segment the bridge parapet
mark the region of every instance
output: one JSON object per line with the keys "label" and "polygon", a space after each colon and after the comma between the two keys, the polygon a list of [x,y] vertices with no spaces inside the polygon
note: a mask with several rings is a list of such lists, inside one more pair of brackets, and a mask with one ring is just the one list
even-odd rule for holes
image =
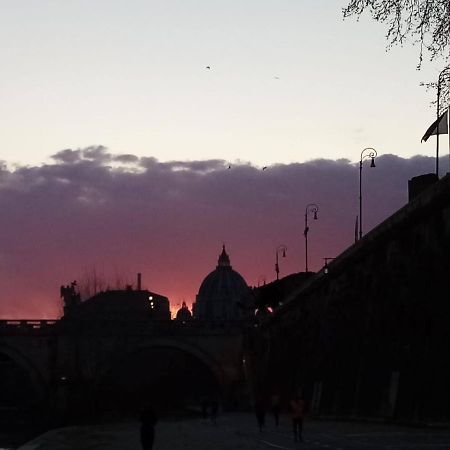
{"label": "bridge parapet", "polygon": [[0,320],[0,334],[8,334],[13,333],[19,331],[42,330],[48,330],[54,327],[58,320],[46,320],[48,319],[40,320],[24,320]]}
{"label": "bridge parapet", "polygon": [[201,321],[191,321],[181,322],[177,321],[139,320],[96,319],[94,320],[73,320],[60,322],[60,329],[72,333],[77,333],[93,335],[118,335],[122,334],[131,335],[182,335],[180,336],[190,335],[194,336],[201,335],[233,335],[241,333],[243,324],[239,322]]}

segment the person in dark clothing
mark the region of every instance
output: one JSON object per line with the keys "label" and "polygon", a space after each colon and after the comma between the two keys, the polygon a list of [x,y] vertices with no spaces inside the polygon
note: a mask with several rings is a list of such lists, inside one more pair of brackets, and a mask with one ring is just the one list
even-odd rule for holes
{"label": "person in dark clothing", "polygon": [[216,424],[217,414],[218,414],[219,404],[218,400],[214,398],[211,402],[210,404],[210,408],[211,420],[214,425]]}
{"label": "person in dark clothing", "polygon": [[260,432],[262,432],[265,425],[266,406],[264,400],[261,398],[256,398],[254,408],[258,426]]}
{"label": "person in dark clothing", "polygon": [[154,441],[155,431],[155,426],[157,422],[157,418],[155,413],[152,407],[148,406],[141,411],[141,428],[140,432],[141,438],[141,442],[143,450],[152,450]]}
{"label": "person in dark clothing", "polygon": [[203,398],[201,401],[201,405],[202,415],[203,419],[207,419],[208,415],[208,405],[209,403],[207,398]]}
{"label": "person in dark clothing", "polygon": [[294,441],[298,441],[302,442],[303,422],[305,404],[304,401],[300,395],[296,395],[290,402],[290,407],[292,419],[293,431],[294,437]]}
{"label": "person in dark clothing", "polygon": [[274,419],[276,428],[277,427],[279,426],[279,418],[281,407],[281,402],[280,395],[276,392],[274,393],[273,393],[270,400],[271,402],[271,409]]}

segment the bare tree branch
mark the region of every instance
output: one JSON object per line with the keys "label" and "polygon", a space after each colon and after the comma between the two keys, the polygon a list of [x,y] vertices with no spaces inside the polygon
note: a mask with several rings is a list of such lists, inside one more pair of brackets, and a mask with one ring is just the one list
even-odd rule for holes
{"label": "bare tree branch", "polygon": [[[367,11],[377,21],[387,24],[387,31],[386,38],[388,42],[388,48],[398,44],[402,44],[408,39],[419,45],[419,53],[418,70],[423,64],[424,54],[428,52],[430,60],[443,58],[445,67],[450,69],[450,0],[350,0],[348,4],[343,10],[344,18],[355,16],[359,17]],[[449,104],[450,96],[449,92],[450,74],[442,78],[441,87],[441,105],[443,109]],[[436,83],[422,83],[429,88],[437,88]]]}
{"label": "bare tree branch", "polygon": [[450,0],[350,0],[349,4],[343,10],[344,17],[359,16],[368,11],[376,21],[388,24],[387,38],[390,46],[397,44],[402,44],[409,36],[415,42],[420,44],[420,64],[423,58],[424,49],[429,52],[431,59],[438,57],[444,57],[448,62],[449,58],[450,28]]}

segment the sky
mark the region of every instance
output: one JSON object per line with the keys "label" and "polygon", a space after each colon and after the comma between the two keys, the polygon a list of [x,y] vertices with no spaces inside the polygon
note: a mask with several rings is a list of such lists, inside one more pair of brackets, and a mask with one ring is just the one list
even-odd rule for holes
{"label": "sky", "polygon": [[17,0],[3,3],[0,24],[0,48],[3,62],[0,80],[0,135],[2,139],[2,158],[10,163],[40,164],[60,149],[104,145],[113,152],[155,157],[162,161],[217,158],[229,161],[241,160],[259,165],[307,161],[318,158],[358,160],[361,148],[369,146],[405,157],[433,152],[432,144],[420,144],[420,138],[434,117],[430,104],[434,94],[419,86],[420,81],[434,81],[442,67],[439,62],[427,63],[417,72],[418,48],[407,44],[386,52],[385,25],[376,23],[369,18],[343,20],[341,10],[346,3],[342,0],[233,0],[95,1]]}
{"label": "sky", "polygon": [[307,203],[319,204],[319,220],[310,229],[310,270],[319,270],[325,257],[334,257],[352,243],[357,204],[357,166],[362,148],[373,147],[378,150],[377,169],[363,170],[367,200],[364,225],[368,231],[406,203],[407,178],[434,170],[434,141],[420,144],[420,138],[434,119],[433,94],[419,85],[421,81],[434,81],[442,67],[438,61],[428,62],[417,72],[418,48],[407,44],[386,51],[385,26],[367,18],[342,20],[341,9],[346,2],[335,0],[237,0],[89,1],[19,0],[3,3],[0,24],[2,68],[0,75],[0,206],[4,212],[0,218],[0,318],[45,318],[60,315],[59,286],[76,279],[81,283],[96,273],[108,287],[134,282],[137,271],[143,274],[144,286],[169,298],[174,308],[183,301],[191,304],[205,275],[215,268],[222,244],[226,244],[233,265],[251,285],[273,280],[276,248],[282,244],[288,246],[287,258],[280,262],[281,276],[304,269],[303,215]]}

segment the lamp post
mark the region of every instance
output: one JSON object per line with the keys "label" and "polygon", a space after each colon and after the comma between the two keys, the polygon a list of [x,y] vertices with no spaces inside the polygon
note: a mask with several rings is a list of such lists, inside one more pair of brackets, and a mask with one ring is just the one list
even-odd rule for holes
{"label": "lamp post", "polygon": [[363,238],[362,237],[362,228],[363,224],[362,209],[362,176],[363,160],[366,158],[371,158],[371,162],[370,167],[375,167],[375,160],[377,153],[374,148],[369,147],[364,149],[361,153],[359,168],[359,239]]}
{"label": "lamp post", "polygon": [[309,230],[308,223],[308,214],[314,213],[313,218],[314,220],[318,220],[317,213],[319,209],[316,203],[311,203],[306,206],[305,213],[305,226],[304,230],[305,244],[305,272],[308,272],[308,234]]}
{"label": "lamp post", "polygon": [[334,260],[336,258],[334,257],[325,257],[323,258],[325,263],[324,266],[324,273],[327,274],[328,274],[329,271],[328,266],[328,261]]}
{"label": "lamp post", "polygon": [[[450,67],[445,67],[440,73],[438,77],[437,90],[437,105],[436,114],[437,118],[436,139],[436,175],[439,176],[439,129],[440,107],[441,85],[446,77],[450,77]],[[450,140],[449,145],[450,147]]]}
{"label": "lamp post", "polygon": [[264,285],[266,284],[266,277],[265,275],[261,275],[258,277],[257,286],[258,288],[259,286],[260,288],[261,282],[263,286]]}
{"label": "lamp post", "polygon": [[277,248],[276,253],[276,261],[275,266],[276,276],[276,280],[279,280],[279,253],[282,252],[282,256],[283,258],[287,256],[286,255],[287,248],[285,245],[281,245]]}

